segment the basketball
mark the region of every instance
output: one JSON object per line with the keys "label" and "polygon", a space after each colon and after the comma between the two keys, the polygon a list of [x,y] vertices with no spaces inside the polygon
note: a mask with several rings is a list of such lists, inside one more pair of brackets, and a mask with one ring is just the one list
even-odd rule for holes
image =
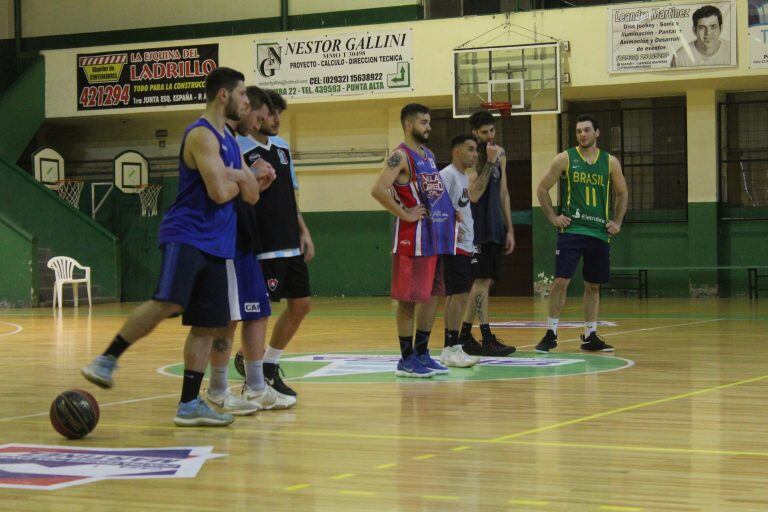
{"label": "basketball", "polygon": [[242,351],[238,351],[234,359],[234,365],[237,372],[244,378],[246,377],[245,369],[244,364],[244,356]]}
{"label": "basketball", "polygon": [[53,401],[50,408],[50,421],[55,430],[63,436],[70,439],[79,439],[84,437],[94,430],[99,420],[100,411],[98,403],[91,394],[83,390],[74,389],[62,392]]}

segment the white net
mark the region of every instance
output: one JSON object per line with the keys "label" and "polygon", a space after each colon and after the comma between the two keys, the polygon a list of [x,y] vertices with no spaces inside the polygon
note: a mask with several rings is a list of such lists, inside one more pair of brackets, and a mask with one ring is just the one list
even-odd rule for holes
{"label": "white net", "polygon": [[81,180],[63,180],[58,182],[56,190],[59,196],[75,208],[78,209],[82,190],[85,182]]}
{"label": "white net", "polygon": [[157,208],[158,204],[159,194],[162,188],[162,185],[149,184],[145,186],[140,190],[139,194],[141,205],[141,212],[142,216],[156,216],[158,212]]}

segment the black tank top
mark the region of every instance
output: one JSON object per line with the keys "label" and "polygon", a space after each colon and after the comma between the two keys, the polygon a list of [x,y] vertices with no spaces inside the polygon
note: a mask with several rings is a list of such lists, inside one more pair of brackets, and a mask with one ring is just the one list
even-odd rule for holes
{"label": "black tank top", "polygon": [[495,243],[503,245],[505,242],[506,230],[500,198],[501,178],[501,173],[500,164],[498,164],[492,166],[490,179],[483,194],[476,203],[471,203],[471,209],[474,222],[474,244],[478,245],[486,243]]}

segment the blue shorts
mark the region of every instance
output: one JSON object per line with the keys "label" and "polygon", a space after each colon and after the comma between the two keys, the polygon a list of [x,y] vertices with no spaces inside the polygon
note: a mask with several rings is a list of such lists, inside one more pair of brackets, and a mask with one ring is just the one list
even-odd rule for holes
{"label": "blue shorts", "polygon": [[558,236],[556,255],[556,264],[555,277],[571,279],[576,270],[579,260],[583,256],[583,278],[585,282],[600,284],[608,283],[610,276],[610,244],[598,238],[589,236],[565,233]]}
{"label": "blue shorts", "polygon": [[154,300],[173,303],[183,307],[182,323],[189,326],[215,328],[227,326],[230,320],[229,308],[227,304],[228,290],[228,283],[225,259],[208,254],[191,245],[174,242],[170,242],[160,246],[162,258],[161,269],[156,291],[153,296]]}
{"label": "blue shorts", "polygon": [[227,260],[227,273],[229,280],[229,305],[231,321],[245,321],[256,320],[270,316],[271,312],[269,297],[260,264],[252,252],[243,253],[238,251],[234,260]]}

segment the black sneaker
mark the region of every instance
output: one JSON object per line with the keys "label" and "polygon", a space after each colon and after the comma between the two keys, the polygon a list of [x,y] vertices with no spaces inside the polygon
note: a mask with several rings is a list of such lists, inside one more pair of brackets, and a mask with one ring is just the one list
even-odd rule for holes
{"label": "black sneaker", "polygon": [[474,356],[479,356],[483,355],[482,352],[482,345],[470,335],[470,338],[462,344],[463,349],[466,354]]}
{"label": "black sneaker", "polygon": [[497,339],[495,335],[492,335],[490,340],[486,341],[484,340],[482,344],[482,356],[502,357],[507,356],[515,352],[516,348],[513,346],[505,345]]}
{"label": "black sneaker", "polygon": [[596,332],[592,332],[586,339],[582,334],[581,339],[581,349],[583,350],[595,352],[614,352],[614,347],[607,344],[600,338],[598,336]]}
{"label": "black sneaker", "polygon": [[557,336],[553,330],[547,330],[544,336],[540,342],[535,346],[535,351],[541,353],[547,353],[551,350],[554,350],[557,346]]}
{"label": "black sneaker", "polygon": [[296,397],[297,393],[284,382],[280,376],[284,373],[278,364],[264,362],[263,365],[264,377],[267,384],[280,393],[291,396]]}
{"label": "black sneaker", "polygon": [[246,377],[244,362],[244,355],[241,349],[236,354],[234,361],[234,366],[237,372],[244,378]]}

